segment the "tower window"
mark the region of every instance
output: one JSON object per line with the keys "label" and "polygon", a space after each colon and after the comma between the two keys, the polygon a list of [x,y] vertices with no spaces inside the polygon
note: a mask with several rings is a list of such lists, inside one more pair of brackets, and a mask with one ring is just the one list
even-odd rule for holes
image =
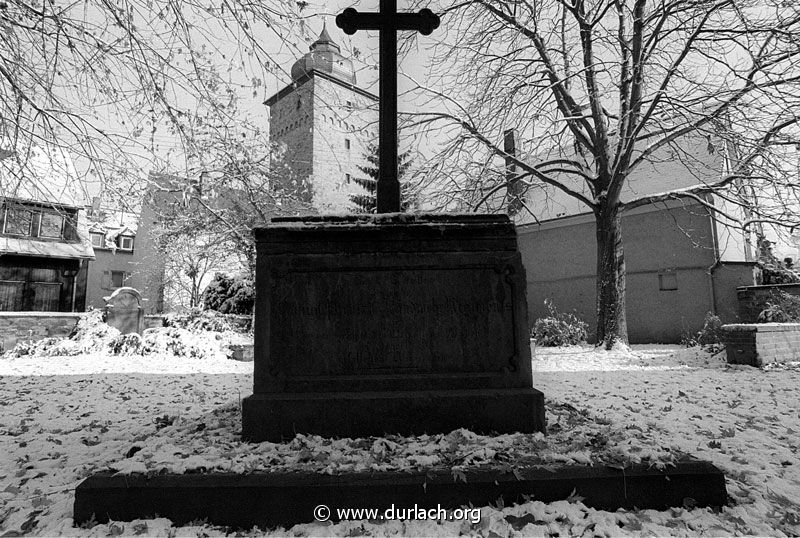
{"label": "tower window", "polygon": [[348,173],[349,174],[345,174],[345,181],[348,185],[351,181],[351,175]]}
{"label": "tower window", "polygon": [[344,147],[349,150],[351,146],[350,141],[349,139],[345,139],[344,142]]}
{"label": "tower window", "polygon": [[346,108],[348,109],[352,109],[353,105],[351,101],[346,101]]}
{"label": "tower window", "polygon": [[296,109],[300,109],[302,104],[302,99],[300,98],[298,98],[296,105]]}

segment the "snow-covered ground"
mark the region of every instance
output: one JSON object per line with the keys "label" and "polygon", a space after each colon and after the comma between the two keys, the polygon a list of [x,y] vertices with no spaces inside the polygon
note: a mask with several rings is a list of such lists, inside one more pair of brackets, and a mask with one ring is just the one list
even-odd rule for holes
{"label": "snow-covered ground", "polygon": [[72,527],[73,488],[95,470],[112,469],[122,472],[199,469],[239,471],[301,468],[330,473],[356,469],[398,469],[436,465],[462,466],[522,462],[649,462],[660,467],[684,451],[713,462],[726,472],[732,503],[717,514],[707,509],[602,513],[586,507],[576,500],[545,504],[535,501],[512,507],[481,507],[481,523],[408,521],[317,523],[253,533],[304,536],[410,535],[415,536],[472,534],[481,536],[666,535],[800,535],[800,462],[797,457],[800,430],[799,369],[762,370],[724,365],[722,357],[673,346],[634,346],[633,350],[598,351],[590,347],[534,348],[534,385],[546,392],[550,435],[481,436],[462,430],[445,435],[359,440],[299,436],[286,444],[241,444],[238,402],[252,390],[252,363],[233,362],[217,354],[203,358],[158,354],[132,355],[80,354],[68,356],[0,357],[0,536],[37,535],[113,536],[118,535],[197,536],[225,534],[222,529],[202,525],[176,528],[166,519],[105,524],[83,529]]}

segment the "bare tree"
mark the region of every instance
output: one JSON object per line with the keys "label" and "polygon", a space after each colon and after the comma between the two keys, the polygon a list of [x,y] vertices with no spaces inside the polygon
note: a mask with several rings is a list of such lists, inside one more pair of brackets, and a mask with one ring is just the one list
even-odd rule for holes
{"label": "bare tree", "polygon": [[271,145],[267,133],[237,113],[238,99],[224,92],[219,98],[225,102],[204,104],[181,120],[187,147],[187,158],[183,176],[154,176],[154,193],[163,188],[173,192],[173,200],[181,203],[155,204],[162,225],[155,235],[161,238],[161,249],[170,255],[169,245],[180,243],[197,244],[189,256],[175,262],[189,272],[205,256],[205,247],[214,249],[214,268],[222,264],[230,266],[237,258],[242,271],[252,277],[255,270],[255,249],[252,227],[265,224],[273,217],[315,213],[311,202],[311,189],[308,181],[297,178],[283,159],[281,148]]}
{"label": "bare tree", "polygon": [[172,236],[161,244],[166,254],[164,272],[165,302],[169,305],[169,309],[181,308],[193,308],[201,306],[201,298],[202,292],[210,277],[216,272],[222,272],[228,269],[232,258],[231,253],[224,244],[220,244],[214,236],[195,237],[193,241],[188,241],[186,237],[178,236]]}
{"label": "bare tree", "polygon": [[[118,179],[133,170],[139,178],[142,167],[155,168],[153,158],[184,142],[183,120],[190,105],[217,92],[220,78],[212,73],[216,65],[228,69],[230,86],[241,90],[243,86],[258,92],[266,73],[277,71],[283,62],[274,59],[280,48],[293,50],[291,37],[305,33],[301,11],[307,3],[290,0],[201,2],[186,0],[88,0],[84,2],[30,2],[22,0],[0,1],[0,150],[17,152],[24,157],[27,146],[59,147],[82,162],[82,168],[108,186],[129,185]],[[13,182],[0,186],[1,192],[13,192]],[[120,199],[128,193],[118,192]]]}
{"label": "bare tree", "polygon": [[[429,183],[438,190],[440,208],[453,204],[483,211],[512,181],[532,192],[556,192],[576,200],[595,217],[597,250],[597,341],[609,347],[617,340],[628,342],[625,312],[625,263],[620,218],[625,210],[670,199],[687,198],[721,214],[724,221],[748,229],[766,224],[798,227],[798,186],[789,164],[798,133],[800,106],[800,6],[788,0],[458,0],[443,6],[442,38],[433,48],[431,81],[416,90],[437,102],[440,110],[416,116],[417,124],[449,139],[428,162]],[[677,186],[666,177],[662,189],[638,195],[629,188],[630,177],[639,169],[665,159],[682,160],[695,176],[693,184]],[[526,154],[508,155],[503,151],[503,130],[515,127],[527,140]],[[697,158],[691,149],[699,144],[717,157],[712,164]],[[506,177],[505,161],[511,160],[519,173],[513,178]]]}

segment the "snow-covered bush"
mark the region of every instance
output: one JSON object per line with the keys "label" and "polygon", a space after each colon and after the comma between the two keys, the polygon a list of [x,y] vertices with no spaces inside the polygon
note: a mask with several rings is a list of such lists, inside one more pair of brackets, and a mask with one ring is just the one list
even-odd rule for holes
{"label": "snow-covered bush", "polygon": [[129,355],[140,354],[143,343],[142,337],[136,333],[130,333],[128,334],[120,334],[109,343],[109,350],[111,354],[118,355]]}
{"label": "snow-covered bush", "polygon": [[544,303],[550,315],[536,320],[531,332],[531,336],[540,346],[554,346],[575,345],[586,341],[588,325],[574,314],[568,313],[559,313],[554,306],[551,299],[546,299]]}
{"label": "snow-covered bush", "polygon": [[71,335],[67,338],[56,338],[52,337],[33,342],[20,342],[11,350],[6,352],[12,356],[20,357],[25,355],[46,356],[69,356],[104,351],[110,347],[112,341],[121,336],[120,332],[115,328],[108,325],[102,319],[103,313],[99,310],[92,310],[80,319]]}
{"label": "snow-covered bush", "polygon": [[704,319],[703,328],[695,334],[684,334],[681,339],[681,343],[687,347],[701,346],[704,350],[714,353],[721,351],[724,347],[724,338],[722,327],[723,323],[719,317],[711,312],[708,312]]}
{"label": "snow-covered bush", "polygon": [[203,293],[203,301],[205,309],[231,314],[252,314],[255,297],[254,287],[252,279],[237,277],[230,277],[222,273],[217,273]]}
{"label": "snow-covered bush", "polygon": [[230,352],[227,346],[228,342],[222,334],[214,331],[192,331],[176,327],[145,329],[142,340],[142,354],[164,354],[201,359],[206,358],[226,358]]}
{"label": "snow-covered bush", "polygon": [[800,322],[800,297],[789,294],[779,289],[777,292],[773,292],[770,299],[768,299],[765,308],[758,314],[758,322],[763,323],[770,323],[774,322],[779,323],[796,322]]}
{"label": "snow-covered bush", "polygon": [[249,318],[247,323],[242,324],[239,320],[245,316],[222,314],[213,310],[207,310],[205,311],[195,308],[185,312],[169,314],[165,317],[164,321],[165,327],[175,327],[192,331],[209,331],[224,332],[228,331],[239,332],[247,332],[250,328]]}
{"label": "snow-covered bush", "polygon": [[48,357],[87,354],[132,355],[146,355],[163,354],[201,359],[210,358],[226,358],[232,353],[228,345],[233,337],[238,336],[229,331],[214,331],[202,329],[191,330],[178,327],[163,327],[148,329],[141,335],[135,333],[123,334],[103,321],[101,311],[92,311],[80,320],[75,331],[69,338],[47,338],[34,342],[20,342],[11,350],[7,352],[7,356],[14,357],[26,356]]}

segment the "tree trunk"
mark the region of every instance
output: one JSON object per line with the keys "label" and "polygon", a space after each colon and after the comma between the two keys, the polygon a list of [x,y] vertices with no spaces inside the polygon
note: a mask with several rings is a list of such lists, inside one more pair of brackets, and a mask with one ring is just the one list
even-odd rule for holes
{"label": "tree trunk", "polygon": [[628,340],[625,306],[625,280],[626,272],[622,239],[620,216],[615,203],[615,207],[600,209],[595,213],[596,225],[597,258],[596,303],[597,322],[596,343],[610,349],[617,340],[627,344]]}

